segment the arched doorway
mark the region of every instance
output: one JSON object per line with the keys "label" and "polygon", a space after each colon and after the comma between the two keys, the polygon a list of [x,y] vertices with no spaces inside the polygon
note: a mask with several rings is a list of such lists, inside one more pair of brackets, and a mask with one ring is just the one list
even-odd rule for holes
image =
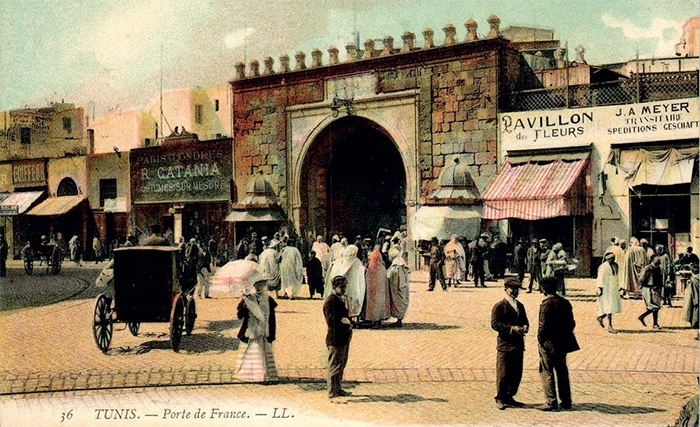
{"label": "arched doorway", "polygon": [[300,187],[301,207],[300,216],[301,224],[307,231],[323,234],[342,232],[346,236],[375,236],[379,228],[386,228],[393,231],[406,224],[406,173],[401,155],[394,142],[385,130],[370,120],[355,116],[348,116],[334,121],[319,133],[311,145],[303,161]]}
{"label": "arched doorway", "polygon": [[58,186],[57,191],[57,196],[78,196],[78,191],[77,185],[72,178],[66,177],[61,180]]}

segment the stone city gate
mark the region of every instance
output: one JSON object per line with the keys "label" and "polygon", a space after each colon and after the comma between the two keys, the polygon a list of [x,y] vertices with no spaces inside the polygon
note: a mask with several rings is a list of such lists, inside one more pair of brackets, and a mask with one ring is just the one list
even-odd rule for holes
{"label": "stone city gate", "polygon": [[449,228],[430,223],[420,234],[414,226],[423,213],[439,212],[459,225],[462,217],[475,225],[461,234],[471,239],[480,229],[481,195],[498,169],[497,101],[499,93],[513,90],[522,78],[523,66],[519,52],[498,35],[498,18],[492,17],[489,38],[480,40],[475,37],[475,21],[469,20],[465,25],[470,32],[463,42],[456,41],[454,26],[444,27],[445,41],[442,46],[435,46],[432,30],[425,29],[423,47],[414,46],[415,36],[407,31],[403,36],[404,47],[394,49],[392,37],[385,37],[383,48],[375,48],[373,40],[367,40],[364,51],[351,44],[346,47],[348,58],[341,62],[336,48],[330,47],[328,64],[322,64],[322,52],[315,48],[309,68],[303,52],[295,54],[296,63],[292,68],[288,55],[280,56],[277,71],[271,57],[265,58],[262,72],[258,60],[236,66],[236,79],[231,82],[232,91],[235,179],[237,195],[243,195],[246,183],[261,170],[277,190],[280,204],[287,218],[299,232],[311,231],[320,232],[341,231],[347,235],[376,233],[378,227],[396,229],[405,224],[411,241],[449,237]]}

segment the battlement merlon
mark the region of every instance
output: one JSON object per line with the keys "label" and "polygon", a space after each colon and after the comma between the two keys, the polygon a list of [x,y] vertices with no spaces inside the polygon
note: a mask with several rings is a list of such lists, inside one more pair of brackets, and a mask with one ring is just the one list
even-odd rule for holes
{"label": "battlement merlon", "polygon": [[[298,51],[295,55],[296,64],[292,70],[289,64],[289,55],[280,55],[278,71],[274,72],[274,59],[269,56],[264,59],[265,70],[260,74],[258,61],[254,60],[250,62],[248,71],[244,62],[237,62],[235,66],[236,71],[234,81],[253,79],[259,82],[259,78],[275,76],[279,78],[280,74],[293,73],[302,73],[329,66],[338,67],[349,63],[371,61],[375,61],[382,58],[393,57],[405,54],[414,54],[422,50],[439,49],[441,55],[446,53],[444,49],[457,46],[463,48],[463,45],[476,43],[482,46],[472,46],[477,49],[485,47],[483,42],[490,40],[503,40],[500,31],[500,20],[495,14],[488,17],[489,32],[486,38],[480,40],[477,34],[478,23],[470,17],[464,24],[467,31],[463,41],[459,43],[456,27],[449,23],[442,29],[445,35],[442,46],[434,46],[434,31],[428,27],[422,32],[424,40],[422,47],[415,47],[415,34],[407,31],[402,34],[403,46],[400,48],[394,48],[394,37],[386,36],[382,39],[383,43],[382,49],[375,49],[375,43],[373,39],[369,39],[364,42],[364,50],[352,43],[346,44],[346,61],[340,61],[338,47],[330,46],[328,50],[328,63],[323,65],[323,52],[317,48],[312,50],[311,55],[312,59],[311,66],[307,67],[305,63],[306,54]],[[364,64],[361,68],[366,68],[368,64]],[[434,55],[424,55],[430,58]],[[410,61],[415,63],[415,58]]]}

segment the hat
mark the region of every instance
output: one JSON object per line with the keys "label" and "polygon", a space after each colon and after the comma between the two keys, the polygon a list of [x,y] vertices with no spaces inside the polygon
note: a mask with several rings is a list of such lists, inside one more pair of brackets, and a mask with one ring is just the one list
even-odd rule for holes
{"label": "hat", "polygon": [[615,259],[615,254],[613,252],[609,252],[609,251],[605,253],[604,258],[605,260],[614,259]]}
{"label": "hat", "polygon": [[519,280],[515,278],[511,277],[511,278],[506,279],[504,283],[504,287],[521,288],[521,284]]}
{"label": "hat", "polygon": [[547,243],[547,239],[542,238],[542,239],[539,240],[540,243]]}
{"label": "hat", "polygon": [[534,237],[531,241],[531,243],[538,243],[538,240],[535,238]]}

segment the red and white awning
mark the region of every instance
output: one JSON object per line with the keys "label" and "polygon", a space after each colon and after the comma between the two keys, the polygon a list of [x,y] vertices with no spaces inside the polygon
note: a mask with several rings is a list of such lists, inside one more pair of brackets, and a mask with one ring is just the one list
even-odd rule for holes
{"label": "red and white awning", "polygon": [[561,216],[584,215],[592,212],[590,186],[587,180],[589,151],[585,152],[520,156],[512,156],[508,158],[495,178],[483,193],[483,219],[498,219],[515,218],[527,220],[536,220]]}

